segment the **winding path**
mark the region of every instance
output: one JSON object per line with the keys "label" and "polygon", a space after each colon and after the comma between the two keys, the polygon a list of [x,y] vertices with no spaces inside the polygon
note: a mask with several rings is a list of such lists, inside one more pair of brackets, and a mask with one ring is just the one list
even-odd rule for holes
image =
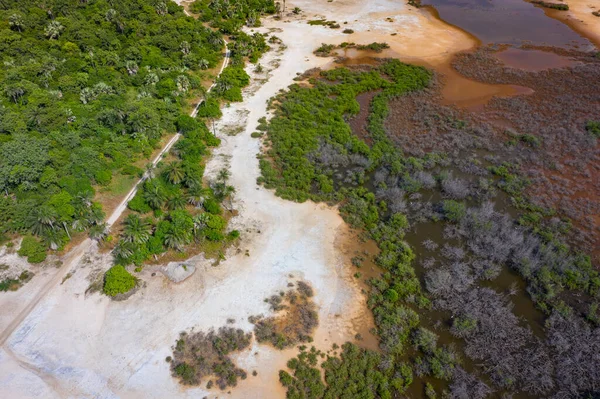
{"label": "winding path", "polygon": [[[0,334],[0,346],[3,345],[16,329],[35,308],[40,301],[56,286],[62,281],[74,265],[78,264],[84,255],[91,247],[93,242],[90,238],[86,238],[83,242],[79,244],[74,248],[64,257],[63,264],[59,269],[54,277],[44,285],[41,289],[11,323]],[[137,182],[124,199],[111,214],[106,222],[107,228],[112,227],[127,208],[128,203],[133,199],[142,183],[150,177],[150,171],[146,171],[142,177]],[[168,141],[152,162],[152,169],[156,168],[158,163],[180,138],[181,134],[178,132]],[[228,43],[224,38],[226,54],[217,77],[218,78],[229,63],[231,52],[227,47]],[[200,101],[189,115],[193,117],[197,115],[199,108],[204,101]],[[209,86],[208,93],[215,87],[216,82]]]}

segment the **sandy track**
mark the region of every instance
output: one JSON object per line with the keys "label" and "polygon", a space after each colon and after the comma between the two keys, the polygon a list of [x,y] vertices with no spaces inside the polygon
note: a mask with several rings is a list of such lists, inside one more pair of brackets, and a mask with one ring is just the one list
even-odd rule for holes
{"label": "sandy track", "polygon": [[[354,338],[356,322],[365,316],[364,298],[335,242],[336,234],[345,227],[336,210],[314,203],[297,204],[278,199],[272,192],[257,187],[259,140],[250,137],[260,117],[266,115],[267,100],[292,83],[295,75],[310,68],[324,66],[329,60],[313,56],[312,52],[321,42],[334,43],[351,40],[361,43],[388,41],[396,52],[406,57],[420,57],[430,60],[443,59],[451,52],[472,46],[471,39],[463,33],[403,4],[386,0],[364,2],[345,0],[332,3],[300,0],[287,5],[290,9],[297,6],[305,10],[307,19],[313,19],[317,13],[347,24],[357,32],[349,37],[338,30],[310,26],[303,20],[266,21],[261,31],[273,29],[288,47],[282,54],[270,53],[261,62],[271,73],[255,77],[254,84],[245,94],[245,102],[224,109],[224,116],[218,125],[220,133],[242,124],[242,132],[234,137],[219,135],[224,140],[205,169],[209,178],[226,164],[231,172],[231,182],[237,190],[235,205],[240,214],[231,221],[231,227],[243,231],[240,254],[228,254],[228,259],[215,268],[201,256],[188,260],[197,267],[196,273],[180,284],[173,284],[150,266],[140,275],[146,285],[125,302],[114,302],[99,294],[85,295],[91,273],[105,270],[111,263],[110,256],[91,251],[80,261],[71,262],[74,275],[63,284],[52,283],[15,327],[0,353],[0,397],[36,397],[154,398],[177,397],[202,397],[206,394],[201,388],[183,389],[170,375],[165,359],[180,331],[191,328],[204,329],[226,325],[229,318],[236,319],[235,325],[250,331],[248,315],[269,313],[264,299],[300,278],[311,283],[315,288],[320,320],[314,339],[322,348]],[[251,376],[232,391],[231,397],[250,398],[283,397],[277,374],[294,351],[280,352],[265,346],[256,346],[238,356],[238,363],[250,372],[257,369],[258,377]]]}

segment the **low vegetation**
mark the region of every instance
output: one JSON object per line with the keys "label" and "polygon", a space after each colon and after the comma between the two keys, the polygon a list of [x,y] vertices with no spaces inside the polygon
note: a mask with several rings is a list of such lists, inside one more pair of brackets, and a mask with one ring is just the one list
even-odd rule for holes
{"label": "low vegetation", "polygon": [[328,21],[324,19],[320,20],[312,20],[308,21],[308,24],[312,26],[326,26],[332,29],[336,29],[340,28],[340,25],[335,21]]}
{"label": "low vegetation", "polygon": [[7,277],[0,281],[0,292],[12,291],[16,291],[26,283],[33,278],[34,274],[26,270],[17,275],[19,276],[14,278],[12,277]]}
{"label": "low vegetation", "polygon": [[[401,367],[396,372],[391,366],[390,359],[377,352],[362,349],[351,343],[343,344],[340,356],[326,354],[313,347],[309,350],[302,346],[300,354],[295,358],[288,361],[287,366],[290,371],[281,370],[279,376],[280,383],[287,388],[287,398],[293,399],[300,398],[376,398],[392,398],[395,392],[403,392],[412,382],[412,373],[409,366]],[[324,383],[320,374],[323,369],[325,378]]]}
{"label": "low vegetation", "polygon": [[[314,51],[314,54],[321,57],[326,57],[330,55],[334,50],[339,49],[349,49],[353,48],[364,51],[372,51],[378,53],[382,52],[384,49],[388,49],[390,47],[386,42],[381,43],[375,42],[369,44],[359,45],[355,43],[351,42],[344,42],[338,45],[328,44],[324,43],[318,48]],[[343,33],[348,33],[346,34],[354,33],[354,31],[350,29],[346,29]]]}
{"label": "low vegetation", "polygon": [[534,4],[541,6],[545,8],[553,9],[562,11],[566,11],[570,9],[569,8],[568,4],[560,3],[550,2],[539,0],[531,0],[531,3]]}
{"label": "low vegetation", "polygon": [[274,295],[265,300],[271,305],[271,309],[276,312],[276,315],[267,318],[260,316],[251,316],[249,321],[255,325],[255,335],[258,342],[268,342],[278,349],[282,349],[293,346],[300,342],[312,342],[311,336],[318,323],[318,315],[315,304],[312,301],[313,292],[311,287],[306,282],[298,281],[296,290],[290,290],[285,293],[283,291],[278,295]]}
{"label": "low vegetation", "polygon": [[201,332],[182,333],[173,348],[173,356],[166,359],[170,364],[172,375],[177,378],[185,385],[199,385],[208,377],[206,386],[209,390],[214,384],[222,390],[237,385],[238,378],[244,379],[248,376],[245,371],[237,367],[229,357],[232,353],[241,351],[249,347],[252,338],[251,334],[246,334],[240,329],[222,327],[216,332],[212,330],[207,333]]}
{"label": "low vegetation", "polygon": [[[321,72],[310,88],[294,85],[277,97],[274,115],[267,128],[267,157],[260,160],[262,175],[258,181],[284,198],[300,202],[309,200],[339,203],[342,215],[351,226],[365,230],[378,244],[380,252],[374,260],[383,273],[367,282],[371,285],[368,304],[372,310],[382,353],[379,367],[370,367],[380,373],[381,385],[363,383],[373,375],[358,368],[354,374],[326,374],[332,363],[318,364],[319,351],[306,352],[288,365],[293,374],[284,371],[279,375],[290,397],[335,397],[348,378],[360,381],[367,397],[390,397],[404,393],[414,379],[426,388],[423,378],[436,378],[452,397],[486,397],[493,391],[547,395],[556,391],[568,395],[592,391],[600,365],[591,354],[596,346],[591,340],[600,330],[588,321],[596,318],[570,305],[569,296],[581,296],[589,303],[600,296],[600,279],[588,256],[570,249],[561,239],[566,224],[540,222],[547,211],[531,203],[523,191],[529,184],[512,165],[460,158],[458,154],[430,152],[408,156],[397,147],[386,126],[390,102],[416,95],[416,91],[427,89],[431,76],[425,69],[390,60],[370,71],[342,69]],[[530,313],[547,321],[545,325],[527,318],[528,327],[515,313],[510,299],[517,291],[510,287],[492,289],[485,284],[508,272],[507,265],[526,282],[527,296],[522,299],[534,302]],[[582,374],[568,368],[555,338],[564,334],[583,337],[567,356],[583,356],[588,366]],[[368,103],[367,134],[355,135],[348,123],[361,110],[356,96],[367,91],[376,93]],[[457,132],[471,132],[467,122],[448,112],[425,122]],[[524,214],[519,220],[489,202],[501,189]],[[414,242],[414,231],[424,226],[440,234],[436,241]],[[515,136],[522,147],[536,150],[545,142],[525,133]],[[334,362],[342,370],[353,366],[343,356]],[[366,361],[375,354],[359,350],[357,358]],[[463,368],[463,358],[473,359],[478,366]],[[319,379],[319,369],[325,370],[325,384]],[[450,159],[464,160],[455,168]],[[502,203],[503,210],[512,209],[510,204]],[[441,326],[450,325],[450,335]]]}
{"label": "low vegetation", "polygon": [[137,279],[131,274],[121,265],[115,265],[107,271],[104,277],[103,292],[109,296],[114,297],[120,294],[124,294],[132,290],[137,285]]}

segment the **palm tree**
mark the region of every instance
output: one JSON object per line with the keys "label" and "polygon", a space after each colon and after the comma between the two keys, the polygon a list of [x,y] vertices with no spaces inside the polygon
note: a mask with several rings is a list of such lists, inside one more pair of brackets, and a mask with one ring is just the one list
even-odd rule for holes
{"label": "palm tree", "polygon": [[25,92],[23,88],[18,86],[10,86],[5,89],[5,91],[6,95],[12,99],[15,103],[16,104],[19,99],[25,94]]}
{"label": "palm tree", "polygon": [[185,176],[184,170],[179,162],[172,162],[166,166],[163,172],[168,181],[174,184],[178,184],[182,182]]}
{"label": "palm tree", "polygon": [[176,78],[176,84],[179,92],[183,92],[184,93],[188,91],[190,86],[190,83],[188,78],[184,75],[181,75]]}
{"label": "palm tree", "polygon": [[182,252],[185,240],[183,236],[177,232],[171,229],[165,233],[164,239],[164,243],[167,248],[174,249]]}
{"label": "palm tree", "polygon": [[218,174],[217,177],[217,179],[223,182],[225,182],[230,178],[230,174],[229,170],[225,169],[221,169]]}
{"label": "palm tree", "polygon": [[155,8],[158,15],[163,16],[167,14],[168,12],[168,8],[165,2],[160,2],[156,4]]}
{"label": "palm tree", "polygon": [[201,207],[204,202],[211,194],[209,189],[199,186],[195,186],[190,188],[188,198],[188,203],[193,205],[197,207]]}
{"label": "palm tree", "polygon": [[203,70],[208,69],[209,65],[209,61],[203,58],[204,59],[200,59],[198,63],[199,68]]}
{"label": "palm tree", "polygon": [[150,225],[147,220],[141,218],[135,214],[129,214],[124,223],[125,226],[123,231],[122,236],[123,241],[138,244],[147,242],[150,237],[151,233],[151,229]]}
{"label": "palm tree", "polygon": [[133,255],[135,251],[135,249],[134,244],[123,241],[119,241],[119,242],[115,247],[113,250],[113,256],[118,260],[125,261]]}
{"label": "palm tree", "polygon": [[22,32],[22,31],[24,27],[24,20],[23,18],[20,14],[14,13],[9,16],[9,25],[11,29],[16,30],[20,32]]}
{"label": "palm tree", "polygon": [[89,234],[90,238],[91,238],[98,241],[104,240],[108,235],[108,228],[106,224],[102,223],[103,224],[98,224],[91,226],[89,230]]}
{"label": "palm tree", "polygon": [[61,229],[57,229],[51,228],[53,229],[45,229],[41,236],[43,242],[47,245],[53,250],[58,249],[63,243],[64,234]]}
{"label": "palm tree", "polygon": [[191,47],[189,42],[185,41],[183,41],[180,45],[180,50],[184,55],[188,55],[191,51]]}
{"label": "palm tree", "polygon": [[227,185],[224,190],[223,193],[223,197],[228,199],[228,205],[227,210],[231,212],[233,208],[232,200],[233,198],[233,194],[236,192],[235,187],[231,186],[232,185]]}
{"label": "palm tree", "polygon": [[160,186],[154,186],[144,191],[143,197],[145,201],[154,209],[159,209],[162,207],[166,200],[164,192]]}
{"label": "palm tree", "polygon": [[145,168],[145,172],[149,179],[154,179],[155,175],[155,168],[153,163],[150,162],[146,164]]}
{"label": "palm tree", "polygon": [[203,213],[193,217],[193,233],[194,237],[198,238],[200,232],[201,232],[207,227],[207,223],[209,218],[208,214],[204,213]]}
{"label": "palm tree", "polygon": [[57,221],[58,216],[55,211],[51,208],[47,206],[41,206],[34,209],[30,215],[32,224],[31,229],[32,233],[42,236],[45,232],[49,230],[53,230]]}
{"label": "palm tree", "polygon": [[51,40],[54,39],[58,39],[60,35],[64,29],[64,26],[59,22],[55,20],[52,20],[46,27],[44,31],[45,35]]}
{"label": "palm tree", "polygon": [[188,189],[192,189],[201,186],[202,183],[200,179],[194,175],[186,174],[184,178],[183,183]]}
{"label": "palm tree", "polygon": [[134,75],[138,73],[139,67],[135,61],[130,60],[125,62],[125,67],[129,75]]}
{"label": "palm tree", "polygon": [[181,193],[177,193],[179,194],[176,194],[171,198],[167,201],[167,208],[170,210],[182,209],[185,207],[186,203],[186,199]]}

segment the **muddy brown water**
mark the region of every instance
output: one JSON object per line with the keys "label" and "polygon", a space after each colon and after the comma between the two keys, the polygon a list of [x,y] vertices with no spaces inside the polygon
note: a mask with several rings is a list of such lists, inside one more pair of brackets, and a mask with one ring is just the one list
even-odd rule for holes
{"label": "muddy brown water", "polygon": [[467,78],[460,74],[447,63],[431,64],[422,60],[403,57],[391,50],[385,50],[381,52],[376,52],[368,50],[359,50],[352,48],[337,50],[335,54],[339,57],[336,61],[330,64],[329,68],[363,65],[374,66],[378,64],[378,59],[397,58],[404,62],[426,67],[434,70],[442,76],[443,86],[441,93],[445,104],[450,104],[465,108],[476,110],[494,97],[504,98],[519,95],[525,95],[533,93],[532,89],[523,86],[506,84],[489,84],[480,82]]}
{"label": "muddy brown water", "polygon": [[439,13],[441,19],[451,24],[459,27],[474,35],[485,44],[503,44],[520,45],[525,44],[546,45],[560,47],[571,47],[583,49],[593,47],[592,43],[563,23],[548,17],[543,9],[523,0],[422,0],[423,5],[433,6]]}
{"label": "muddy brown water", "polygon": [[580,64],[579,62],[564,56],[559,55],[555,53],[532,49],[508,48],[497,53],[494,55],[505,65],[512,68],[535,72],[549,69],[558,68],[571,67]]}

